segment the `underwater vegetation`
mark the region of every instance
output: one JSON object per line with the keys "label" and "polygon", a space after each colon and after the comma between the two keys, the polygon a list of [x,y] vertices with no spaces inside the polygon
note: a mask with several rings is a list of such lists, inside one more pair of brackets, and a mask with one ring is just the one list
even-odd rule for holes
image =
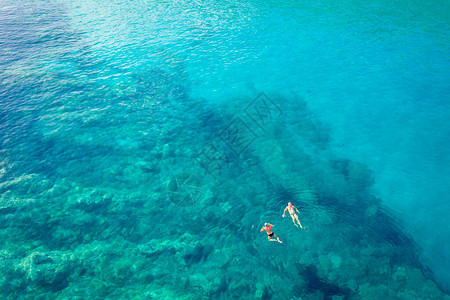
{"label": "underwater vegetation", "polygon": [[[265,125],[264,132],[249,124],[257,136],[238,156],[221,137],[221,131],[242,111],[216,110],[201,100],[189,99],[188,89],[177,84],[162,70],[156,69],[140,75],[133,74],[132,97],[122,97],[123,89],[110,88],[96,98],[95,108],[87,113],[78,104],[95,92],[94,88],[74,94],[63,94],[60,106],[55,103],[23,125],[24,134],[14,140],[4,141],[2,166],[0,219],[1,237],[0,291],[4,298],[86,298],[213,299],[248,298],[265,299],[373,299],[377,298],[440,299],[447,297],[432,280],[432,275],[418,260],[418,248],[370,191],[373,180],[370,170],[360,163],[327,154],[328,131],[309,113],[307,106],[300,97],[272,97],[284,114]],[[168,196],[167,187],[181,195],[183,181],[170,187],[169,182],[176,174],[189,174],[191,186],[201,190],[193,201],[181,205]],[[205,147],[216,140],[218,154],[212,158],[232,157],[233,161],[217,170],[206,170],[204,161],[199,160]],[[299,216],[305,228],[299,231],[280,213],[289,200],[301,210]],[[269,243],[258,227],[265,221],[275,224],[274,230],[285,244]],[[241,132],[234,132],[236,140]]]}

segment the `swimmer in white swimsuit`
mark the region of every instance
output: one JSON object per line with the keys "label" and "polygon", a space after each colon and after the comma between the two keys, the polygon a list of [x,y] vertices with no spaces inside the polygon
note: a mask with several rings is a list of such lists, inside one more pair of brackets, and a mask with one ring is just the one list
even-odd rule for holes
{"label": "swimmer in white swimsuit", "polygon": [[[286,210],[288,210],[292,219],[293,222],[295,226],[300,226],[301,229],[302,227],[302,226],[297,215],[294,210],[294,209],[299,213],[300,213],[296,207],[291,204],[291,202],[290,201],[284,210],[282,216],[284,219]],[[297,220],[298,224],[298,225],[296,223]]]}

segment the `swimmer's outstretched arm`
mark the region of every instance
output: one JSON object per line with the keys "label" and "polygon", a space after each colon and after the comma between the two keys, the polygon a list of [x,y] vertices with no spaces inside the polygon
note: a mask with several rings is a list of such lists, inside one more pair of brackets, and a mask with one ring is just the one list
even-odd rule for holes
{"label": "swimmer's outstretched arm", "polygon": [[288,208],[288,207],[287,205],[285,209],[284,209],[282,217],[284,218],[285,217],[285,213]]}

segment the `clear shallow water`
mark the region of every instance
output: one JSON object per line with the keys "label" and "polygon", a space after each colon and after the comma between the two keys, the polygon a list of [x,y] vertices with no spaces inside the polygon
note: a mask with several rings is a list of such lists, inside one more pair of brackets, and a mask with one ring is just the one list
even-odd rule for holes
{"label": "clear shallow water", "polygon": [[[367,6],[354,2],[341,3],[249,2],[242,4],[223,2],[59,2],[36,1],[32,3],[1,1],[0,32],[1,158],[0,169],[1,207],[1,294],[11,298],[59,297],[157,298],[294,298],[316,299],[336,295],[354,299],[405,298],[445,298],[441,290],[449,287],[448,261],[450,228],[448,224],[449,116],[449,6],[445,3],[378,2]],[[261,102],[252,102],[261,91],[267,93],[272,114],[261,127],[248,114]],[[280,213],[288,200],[298,206],[305,229],[299,231]],[[259,230],[264,222],[272,222],[284,244],[270,244]],[[224,129],[237,127],[242,136]],[[240,147],[229,142],[241,139]]]}

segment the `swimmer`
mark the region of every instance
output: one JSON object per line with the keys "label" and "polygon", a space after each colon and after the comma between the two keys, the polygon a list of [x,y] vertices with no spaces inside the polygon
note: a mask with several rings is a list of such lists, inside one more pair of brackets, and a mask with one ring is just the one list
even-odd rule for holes
{"label": "swimmer", "polygon": [[[268,236],[268,240],[271,241],[278,241],[279,243],[283,243],[274,233],[271,229],[274,225],[267,223],[265,223],[263,227],[262,227],[260,231],[261,233],[264,229],[265,230]],[[277,238],[275,239],[271,239],[271,237]]]}
{"label": "swimmer", "polygon": [[294,211],[294,209],[299,213],[300,213],[296,207],[291,204],[291,202],[290,201],[284,210],[282,216],[284,219],[286,210],[290,211],[289,212],[293,222],[296,227],[298,227],[298,225],[296,224],[296,220],[297,221],[301,229],[302,227],[302,226],[297,215]]}

